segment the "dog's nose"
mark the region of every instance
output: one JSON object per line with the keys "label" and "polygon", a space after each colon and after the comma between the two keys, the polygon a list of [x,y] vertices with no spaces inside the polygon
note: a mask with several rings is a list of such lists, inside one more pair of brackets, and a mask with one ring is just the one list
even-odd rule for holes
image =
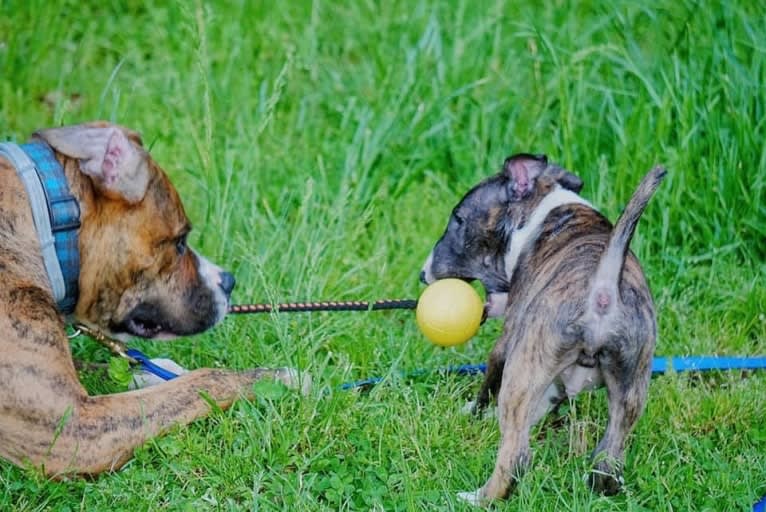
{"label": "dog's nose", "polygon": [[424,284],[428,284],[426,280],[426,275],[425,270],[421,270],[419,277],[420,281]]}
{"label": "dog's nose", "polygon": [[233,275],[227,272],[221,272],[221,280],[219,285],[226,295],[229,296],[235,286],[236,281]]}

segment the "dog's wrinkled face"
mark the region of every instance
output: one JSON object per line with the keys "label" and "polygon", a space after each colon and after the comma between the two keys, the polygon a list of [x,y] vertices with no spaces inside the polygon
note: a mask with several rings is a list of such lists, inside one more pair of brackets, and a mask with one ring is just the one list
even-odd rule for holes
{"label": "dog's wrinkled face", "polygon": [[469,191],[453,210],[446,229],[429,256],[420,274],[421,281],[428,285],[436,280],[451,277],[463,279],[468,281],[478,279],[485,288],[489,300],[508,293],[509,283],[504,260],[515,230],[523,228],[531,213],[545,195],[557,186],[576,192],[582,188],[582,181],[576,176],[555,165],[549,164],[546,157],[541,155],[519,154],[507,158],[500,173],[483,181]]}
{"label": "dog's wrinkled face", "polygon": [[176,191],[163,171],[143,148],[138,135],[123,128],[103,123],[45,130],[37,133],[62,155],[70,185],[81,204],[80,257],[80,293],[75,312],[77,319],[119,338],[134,336],[164,339],[201,332],[217,323],[227,312],[229,295],[234,285],[234,278],[192,251],[185,242],[191,226]]}

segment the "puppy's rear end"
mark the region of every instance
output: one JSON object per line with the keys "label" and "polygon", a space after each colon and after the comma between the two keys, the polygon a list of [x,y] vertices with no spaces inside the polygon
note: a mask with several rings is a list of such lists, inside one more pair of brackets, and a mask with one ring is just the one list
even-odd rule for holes
{"label": "puppy's rear end", "polygon": [[626,261],[628,247],[644,209],[666,174],[665,168],[657,166],[644,177],[612,231],[607,247],[600,260],[596,273],[591,282],[582,323],[584,351],[587,356],[594,356],[598,361],[603,379],[608,389],[609,405],[609,420],[605,434],[593,454],[594,467],[588,481],[593,489],[608,495],[619,493],[622,482],[621,470],[625,441],[643,410],[651,374],[651,362],[656,339],[656,326],[655,313],[648,289],[643,282],[639,288],[622,281],[625,264],[635,265],[632,278],[644,280],[637,260]]}
{"label": "puppy's rear end", "polygon": [[619,282],[629,245],[640,217],[650,199],[666,174],[665,169],[658,166],[651,170],[643,179],[614,227],[606,250],[599,263],[598,269],[591,285],[587,305],[586,326],[590,333],[588,343],[598,346],[607,337],[610,330],[619,319],[615,318],[619,310],[616,303],[620,300],[619,291]]}
{"label": "puppy's rear end", "polygon": [[630,253],[628,248],[638,222],[648,202],[666,174],[664,168],[658,166],[645,175],[611,232],[605,249],[600,257],[593,277],[588,280],[584,310],[573,323],[582,337],[582,360],[608,362],[609,353],[622,353],[621,360],[626,359],[625,350],[653,348],[656,335],[655,314],[650,294],[638,260]]}

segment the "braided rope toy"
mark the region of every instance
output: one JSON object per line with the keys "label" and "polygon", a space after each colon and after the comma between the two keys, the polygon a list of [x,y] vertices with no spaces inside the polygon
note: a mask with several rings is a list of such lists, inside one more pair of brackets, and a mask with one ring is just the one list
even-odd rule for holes
{"label": "braided rope toy", "polygon": [[313,302],[283,303],[274,305],[261,303],[249,304],[241,304],[231,305],[229,309],[229,314],[246,314],[280,312],[301,312],[324,311],[366,311],[383,310],[416,309],[418,301],[414,299],[393,299],[391,300],[378,300],[373,302],[363,301],[335,301]]}

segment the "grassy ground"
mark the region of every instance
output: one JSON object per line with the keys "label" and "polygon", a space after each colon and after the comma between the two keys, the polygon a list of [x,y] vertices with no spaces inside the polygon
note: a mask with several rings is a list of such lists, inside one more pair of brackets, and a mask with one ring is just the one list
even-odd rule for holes
{"label": "grassy ground", "polygon": [[[585,178],[584,195],[615,219],[640,176],[655,162],[664,162],[671,173],[646,211],[632,246],[642,259],[659,308],[659,354],[766,354],[766,88],[766,9],[758,2],[563,2],[451,1],[177,2],[151,7],[134,0],[103,2],[0,0],[0,138],[24,139],[36,128],[103,117],[139,129],[179,188],[195,226],[192,243],[238,276],[237,302],[412,297],[420,291],[416,276],[456,199],[477,180],[495,171],[505,155],[519,151],[541,151]],[[409,312],[257,316],[232,318],[209,334],[168,344],[136,343],[152,356],[169,356],[186,366],[294,366],[312,373],[317,386],[308,399],[267,386],[257,398],[146,444],[122,472],[87,481],[50,482],[31,471],[0,463],[0,508],[17,510],[462,510],[454,494],[480,486],[492,470],[498,437],[497,423],[460,416],[459,407],[478,389],[479,379],[437,376],[406,382],[396,376],[402,370],[484,360],[500,326],[489,322],[471,344],[452,350],[435,349],[420,337]],[[614,498],[597,497],[583,485],[588,455],[607,421],[604,391],[582,396],[568,409],[562,426],[537,429],[533,465],[512,498],[496,507],[501,510],[745,510],[766,491],[766,373],[668,376],[653,379],[649,404],[627,450],[626,492]],[[342,382],[372,375],[390,377],[367,394],[337,391]],[[77,357],[106,362],[108,355],[86,340],[72,345]],[[82,378],[93,392],[118,390],[120,385],[92,372]]]}

